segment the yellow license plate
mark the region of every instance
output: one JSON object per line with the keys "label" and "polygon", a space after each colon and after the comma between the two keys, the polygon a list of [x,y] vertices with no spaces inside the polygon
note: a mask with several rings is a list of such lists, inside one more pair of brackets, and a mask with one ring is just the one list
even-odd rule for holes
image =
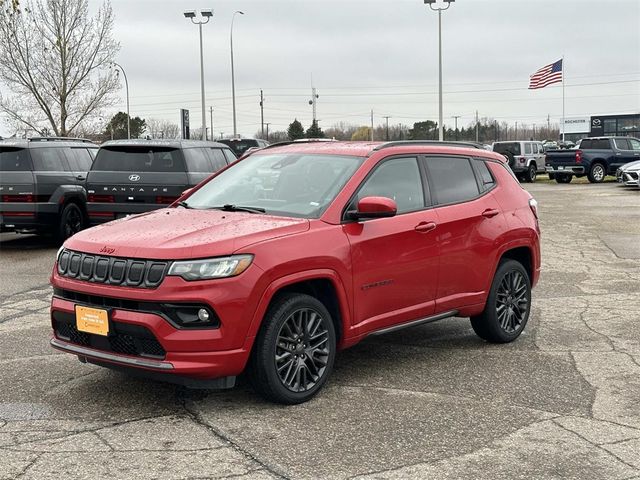
{"label": "yellow license plate", "polygon": [[105,310],[75,305],[76,322],[76,326],[78,330],[83,332],[105,336],[107,336],[109,332],[108,312]]}

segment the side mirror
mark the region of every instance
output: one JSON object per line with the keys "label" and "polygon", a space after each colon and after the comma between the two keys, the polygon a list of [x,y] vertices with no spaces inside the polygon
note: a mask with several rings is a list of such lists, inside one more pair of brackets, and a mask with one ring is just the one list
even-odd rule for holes
{"label": "side mirror", "polygon": [[397,204],[393,199],[385,197],[365,197],[358,201],[357,207],[357,211],[349,211],[349,217],[356,220],[365,219],[370,219],[392,217],[397,214]]}

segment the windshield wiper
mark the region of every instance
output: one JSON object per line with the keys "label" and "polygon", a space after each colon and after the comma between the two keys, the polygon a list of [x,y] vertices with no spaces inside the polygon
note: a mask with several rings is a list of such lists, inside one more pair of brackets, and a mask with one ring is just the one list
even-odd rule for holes
{"label": "windshield wiper", "polygon": [[258,213],[264,213],[267,211],[264,209],[259,207],[243,206],[236,205],[230,204],[224,204],[226,205],[215,207],[211,207],[214,209],[218,209],[223,211],[236,212],[241,211],[239,212]]}
{"label": "windshield wiper", "polygon": [[190,209],[194,208],[192,207],[185,201],[181,201],[177,203],[177,205],[182,207],[186,209]]}

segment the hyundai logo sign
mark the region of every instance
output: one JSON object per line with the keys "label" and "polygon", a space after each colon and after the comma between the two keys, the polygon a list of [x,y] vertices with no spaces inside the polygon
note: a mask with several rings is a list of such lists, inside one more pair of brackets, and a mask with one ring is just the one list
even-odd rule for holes
{"label": "hyundai logo sign", "polygon": [[139,181],[141,177],[140,176],[136,174],[133,174],[129,176],[129,180],[133,182],[135,182]]}

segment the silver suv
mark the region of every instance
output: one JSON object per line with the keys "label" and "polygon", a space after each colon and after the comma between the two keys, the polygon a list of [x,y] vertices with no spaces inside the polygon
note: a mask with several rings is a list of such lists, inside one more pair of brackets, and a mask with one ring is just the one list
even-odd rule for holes
{"label": "silver suv", "polygon": [[545,166],[545,156],[542,142],[534,141],[504,141],[493,143],[493,151],[501,154],[507,158],[509,165],[518,178],[527,182],[535,182],[538,173],[543,173],[546,171]]}

